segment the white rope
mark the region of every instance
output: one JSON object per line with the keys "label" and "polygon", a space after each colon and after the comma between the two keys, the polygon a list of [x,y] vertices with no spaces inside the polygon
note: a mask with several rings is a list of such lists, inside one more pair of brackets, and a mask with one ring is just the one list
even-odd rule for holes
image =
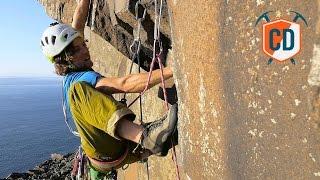
{"label": "white rope", "polygon": [[67,126],[69,130],[74,136],[79,137],[80,137],[78,132],[72,129],[73,128],[69,125],[68,120],[67,112],[66,108],[66,104],[64,96],[64,85],[65,87],[64,78],[62,81],[62,103],[63,109],[64,119]]}
{"label": "white rope", "polygon": [[158,38],[160,38],[160,26],[161,22],[162,12],[163,0],[160,1],[160,5],[158,19],[159,22],[158,23],[157,30]]}
{"label": "white rope", "polygon": [[156,56],[156,44],[158,40],[159,44],[159,47],[162,52],[162,46],[160,40],[160,28],[162,13],[163,0],[160,0],[160,6],[158,9],[158,2],[159,1],[155,0],[155,14],[154,35],[153,52],[153,58],[157,57]]}

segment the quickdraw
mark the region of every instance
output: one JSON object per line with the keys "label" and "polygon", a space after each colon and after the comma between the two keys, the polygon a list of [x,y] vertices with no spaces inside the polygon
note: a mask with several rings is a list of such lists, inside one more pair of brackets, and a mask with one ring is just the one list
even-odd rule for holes
{"label": "quickdraw", "polygon": [[[167,95],[163,72],[163,66],[161,62],[161,57],[163,50],[163,49],[160,37],[160,27],[162,14],[163,0],[160,0],[160,6],[158,9],[158,1],[154,0],[155,6],[155,14],[154,31],[153,54],[153,56],[149,71],[148,80],[143,91],[128,105],[128,107],[132,106],[139,98],[140,100],[140,116],[141,124],[143,124],[142,117],[142,105],[141,98],[147,90],[149,86],[155,62],[157,61],[160,68],[161,74],[161,81],[163,89],[165,104],[167,111],[169,110]],[[146,8],[142,5],[140,0],[138,0],[135,7],[136,13],[136,18],[138,21],[138,30],[137,37],[135,37],[133,42],[131,46],[130,45],[130,50],[132,53],[132,60],[130,69],[130,73],[132,72],[132,68],[133,64],[135,58],[137,58],[139,67],[139,73],[141,68],[139,56],[140,48],[141,44],[140,35],[141,20],[143,20],[145,16]],[[179,169],[177,162],[175,147],[173,144],[173,140],[171,138],[172,150],[172,160],[174,161],[176,169],[176,175],[178,180],[180,180],[180,176]],[[144,11],[143,16],[139,18],[138,15],[138,6],[141,5],[144,7]],[[136,51],[134,53],[131,48],[135,45],[137,45]],[[149,174],[148,161],[146,161],[147,170],[148,174],[148,180],[149,178]],[[121,101],[127,102],[125,101],[126,94],[124,94],[124,96]]]}
{"label": "quickdraw", "polygon": [[83,178],[83,179],[87,179],[85,177],[87,176],[88,172],[88,170],[86,164],[87,161],[85,155],[82,150],[80,145],[77,152],[75,155],[73,162],[73,168],[71,174],[71,178],[74,179],[79,180]]}

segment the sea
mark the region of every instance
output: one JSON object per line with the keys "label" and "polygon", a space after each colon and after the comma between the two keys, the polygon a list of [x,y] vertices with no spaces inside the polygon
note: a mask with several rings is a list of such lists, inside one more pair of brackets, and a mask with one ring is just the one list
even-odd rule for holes
{"label": "sea", "polygon": [[50,158],[52,153],[66,154],[71,152],[75,152],[80,143],[78,138],[72,135],[65,124],[61,103],[62,99],[61,83],[62,79],[55,77],[0,77],[0,179],[6,177],[13,172],[24,172],[30,169]]}

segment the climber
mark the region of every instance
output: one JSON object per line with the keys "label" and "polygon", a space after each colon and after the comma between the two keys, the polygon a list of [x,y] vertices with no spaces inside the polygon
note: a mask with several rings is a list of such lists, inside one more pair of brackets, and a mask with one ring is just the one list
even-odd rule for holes
{"label": "climber", "polygon": [[[56,74],[63,76],[63,95],[67,113],[72,115],[81,140],[81,146],[90,162],[90,167],[101,172],[106,172],[140,160],[152,154],[157,154],[163,156],[167,154],[168,149],[164,148],[164,143],[169,139],[176,127],[177,119],[177,105],[172,105],[167,114],[155,121],[144,125],[137,124],[132,121],[135,119],[134,113],[123,104],[115,100],[111,95],[118,93],[138,93],[143,91],[148,78],[148,73],[133,74],[122,77],[103,77],[92,69],[93,63],[90,59],[90,55],[84,40],[84,28],[87,17],[90,0],[80,0],[74,13],[72,27],[62,23],[53,23],[44,32],[41,39],[41,44],[42,50],[45,55],[54,65]],[[161,82],[161,74],[160,70],[154,70],[152,76],[149,88]],[[172,70],[169,66],[163,69],[164,78],[169,80],[173,75]],[[139,151],[132,151],[138,147]]]}

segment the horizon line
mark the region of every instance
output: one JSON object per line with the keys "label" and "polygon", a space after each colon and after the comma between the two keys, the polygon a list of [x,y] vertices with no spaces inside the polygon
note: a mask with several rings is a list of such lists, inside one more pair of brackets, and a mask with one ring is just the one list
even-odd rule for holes
{"label": "horizon line", "polygon": [[61,78],[61,77],[57,75],[53,75],[39,74],[19,74],[15,75],[0,75],[0,78]]}

